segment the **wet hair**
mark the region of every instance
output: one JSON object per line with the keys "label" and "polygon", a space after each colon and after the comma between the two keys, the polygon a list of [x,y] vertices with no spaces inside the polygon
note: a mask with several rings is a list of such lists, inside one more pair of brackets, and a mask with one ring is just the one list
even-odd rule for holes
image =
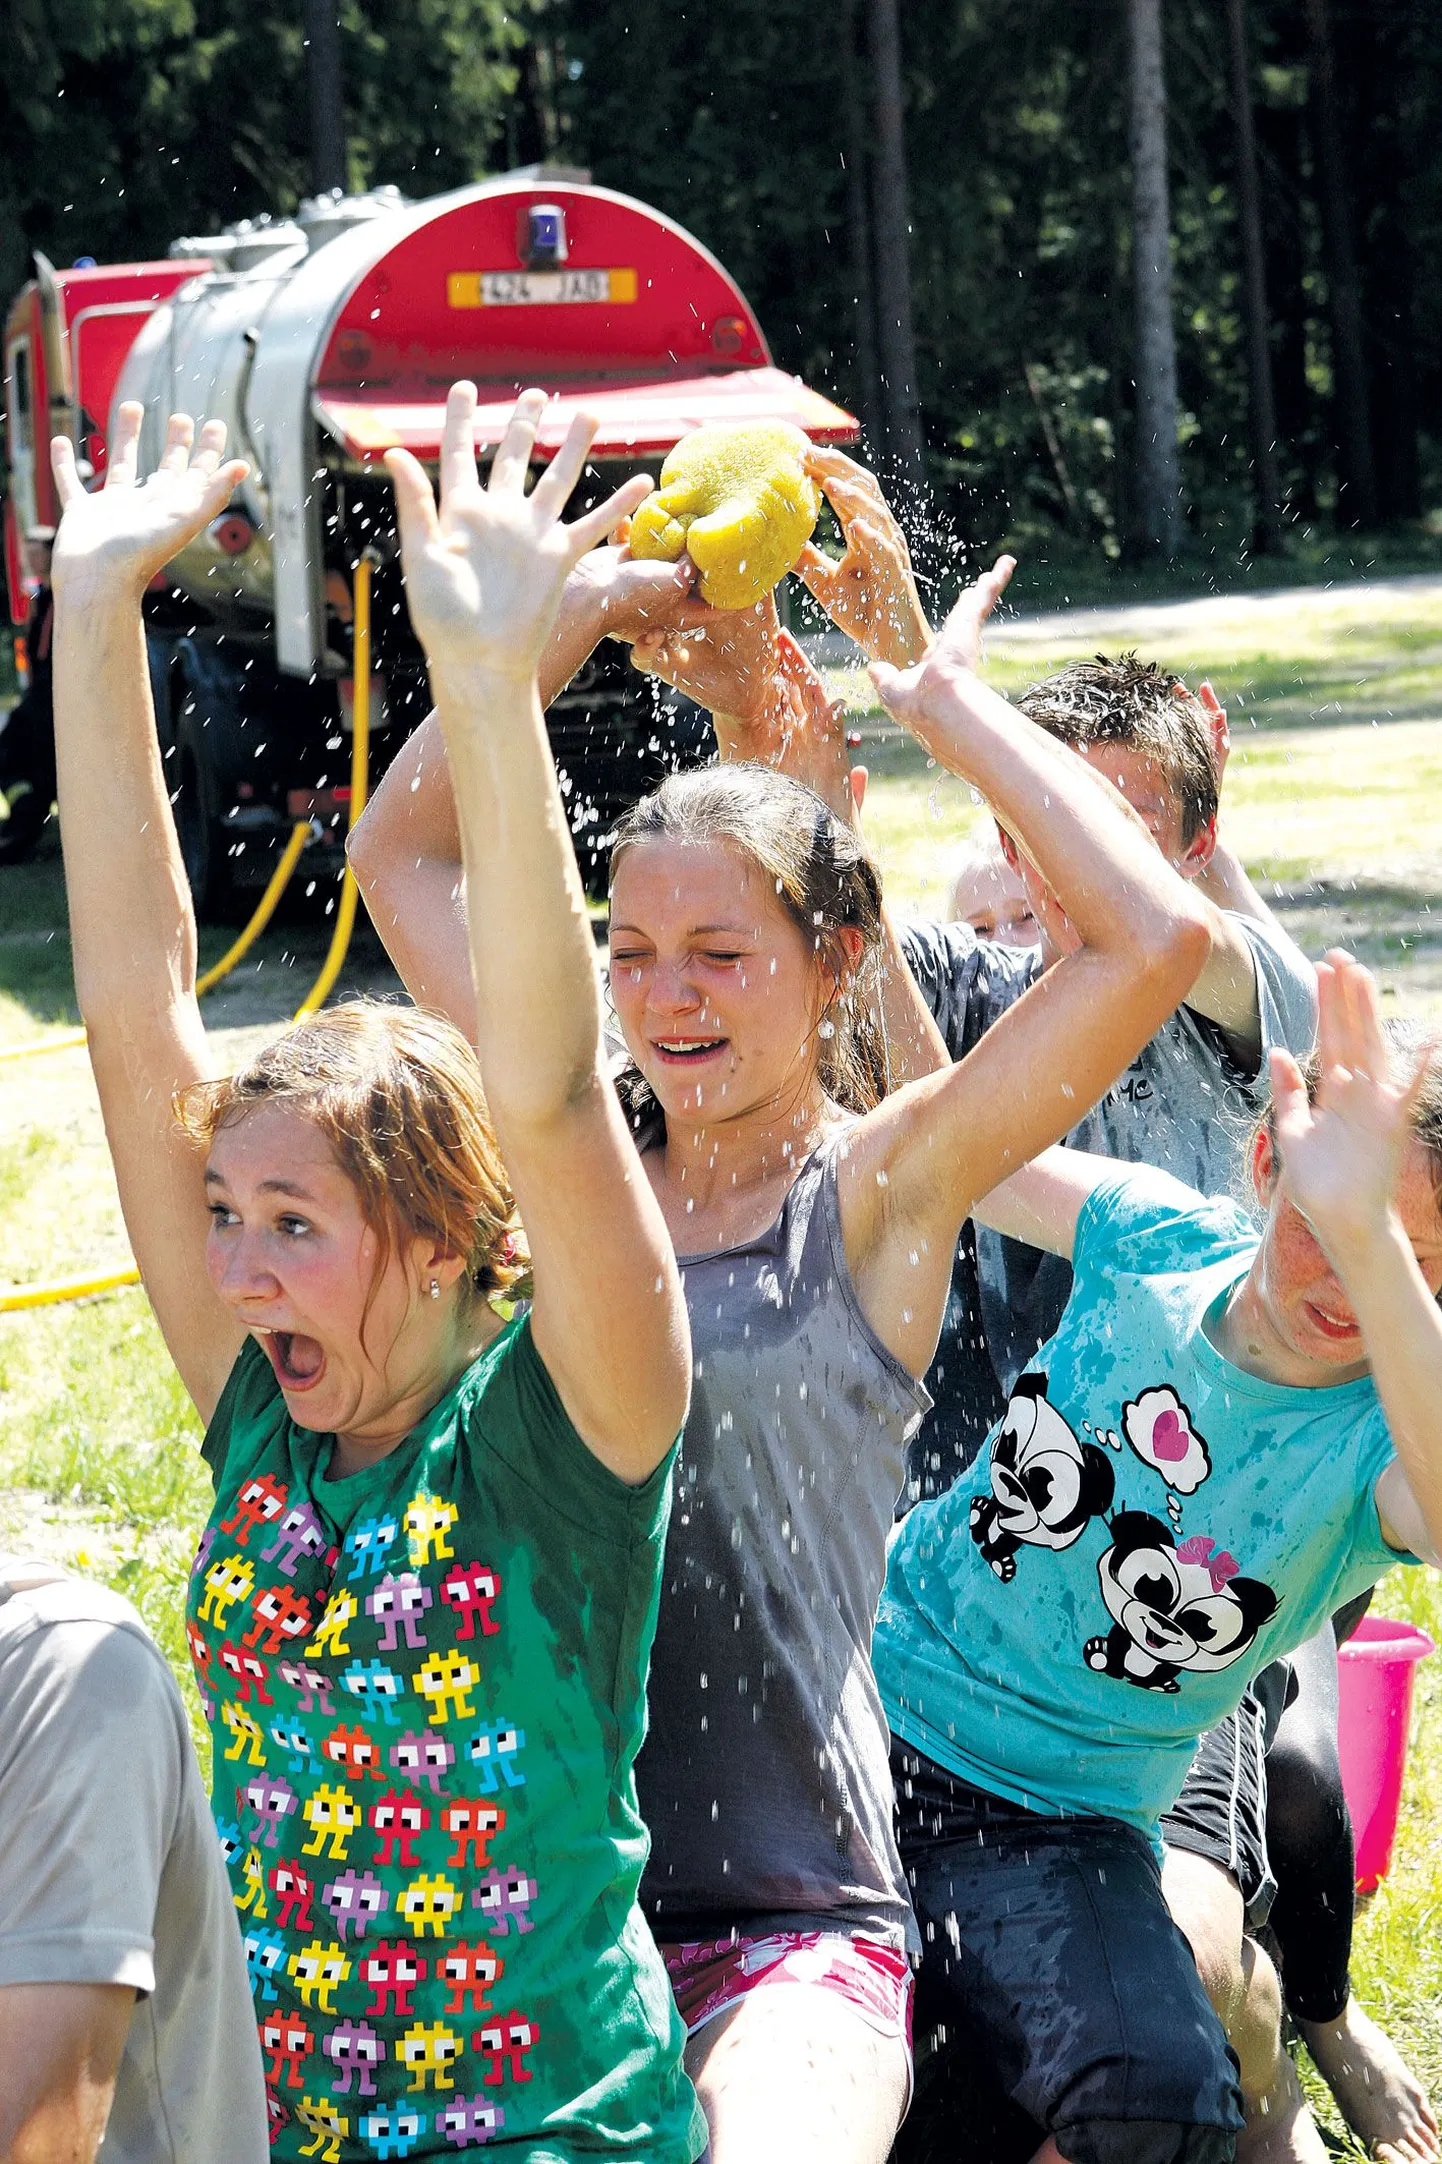
{"label": "wet hair", "polygon": [[[1426,1071],[1410,1111],[1412,1134],[1426,1153],[1440,1213],[1442,1209],[1442,1059],[1436,1052],[1428,1059]],[[1389,1079],[1398,1086],[1410,1082],[1425,1047],[1433,1043],[1433,1034],[1412,1019],[1391,1016],[1382,1022],[1389,1053]],[[1321,1075],[1320,1052],[1313,1050],[1299,1065],[1310,1103],[1315,1103]],[[1265,1131],[1276,1150],[1274,1107],[1270,1102],[1253,1128],[1247,1161],[1259,1135]]]}
{"label": "wet hair", "polygon": [[[727,844],[741,853],[772,881],[781,906],[840,986],[818,1028],[818,1078],[832,1102],[857,1113],[874,1108],[889,1088],[885,1044],[878,1018],[882,898],[879,874],[854,834],[811,789],[765,765],[737,762],[676,774],[626,812],[616,827],[611,854],[611,881],[626,850],[658,839],[689,845]],[[633,1065],[616,1082],[639,1147],[646,1149],[665,1139],[665,1118],[651,1088]],[[848,927],[861,934],[861,961],[851,971],[840,935]]]}
{"label": "wet hair", "polygon": [[184,1132],[203,1148],[261,1103],[292,1107],[317,1129],[358,1194],[366,1221],[381,1242],[377,1279],[397,1241],[416,1234],[434,1240],[445,1252],[465,1256],[471,1285],[480,1297],[524,1290],[528,1269],[516,1209],[489,1117],[477,1055],[461,1033],[435,1013],[359,999],[330,1008],[272,1041],[229,1078],[192,1084],[177,1094],[175,1110]]}
{"label": "wet hair", "polygon": [[1078,750],[1105,743],[1140,752],[1154,760],[1178,807],[1184,843],[1188,846],[1216,819],[1219,807],[1219,779],[1211,720],[1197,698],[1175,675],[1131,652],[1112,658],[1102,655],[1073,663],[1031,687],[1015,701],[1020,710],[1057,739]]}

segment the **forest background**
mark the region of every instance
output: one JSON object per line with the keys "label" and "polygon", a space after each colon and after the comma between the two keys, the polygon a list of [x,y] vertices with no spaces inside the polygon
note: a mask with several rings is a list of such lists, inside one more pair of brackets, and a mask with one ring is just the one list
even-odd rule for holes
{"label": "forest background", "polygon": [[[937,533],[1024,550],[1047,598],[1129,586],[1127,566],[1176,558],[1169,584],[1234,584],[1253,575],[1256,554],[1283,555],[1288,578],[1442,558],[1442,274],[1442,11],[1429,0],[876,0],[510,0],[339,0],[346,184],[393,183],[417,197],[537,159],[569,163],[676,216],[723,259],[759,313],[779,361],[858,410],[880,463],[915,476],[919,435]],[[0,293],[20,285],[37,246],[57,262],[140,258],[239,217],[290,211],[313,184],[305,31],[338,16],[333,0],[9,0],[9,56],[0,89]],[[1156,357],[1137,303],[1159,280],[1174,341],[1177,465],[1156,509]],[[1146,36],[1161,38],[1147,144],[1139,142],[1135,62]],[[1147,157],[1162,186],[1163,245],[1147,253],[1144,189]],[[914,362],[896,337],[909,308]]]}

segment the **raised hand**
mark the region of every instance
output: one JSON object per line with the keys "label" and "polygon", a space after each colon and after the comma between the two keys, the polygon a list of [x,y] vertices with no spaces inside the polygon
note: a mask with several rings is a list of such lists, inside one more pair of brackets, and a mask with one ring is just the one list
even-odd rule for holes
{"label": "raised hand", "polygon": [[610,543],[593,549],[578,560],[567,583],[565,605],[600,627],[600,633],[628,644],[648,636],[684,631],[707,622],[713,612],[695,596],[698,573],[688,556],[673,562],[632,559],[626,542],[627,524],[624,520]]}
{"label": "raised hand", "polygon": [[546,398],[539,390],[522,394],[493,461],[488,484],[482,489],[475,454],[476,386],[460,381],[448,395],[441,447],[439,506],[424,468],[404,449],[390,450],[385,462],[395,487],[403,569],[412,623],[432,665],[531,678],[544,651],[572,567],[638,505],[650,488],[647,476],[637,475],[601,505],[568,526],[560,516],[582,472],[597,425],[593,417],[578,414],[555,456],[529,496],[524,492],[527,472]]}
{"label": "raised hand", "polygon": [[71,441],[58,436],[51,445],[52,466],[62,510],[52,558],[51,580],[57,596],[112,588],[137,597],[182,547],[224,510],[235,488],[250,470],[244,459],[223,460],[227,428],[221,420],[206,421],[196,444],[193,420],[184,414],[171,415],[160,464],[142,485],[136,481],[143,407],[130,401],[119,407],[103,488],[90,494],[81,484]]}
{"label": "raised hand", "polygon": [[748,609],[720,610],[696,604],[684,626],[649,629],[633,644],[632,659],[635,668],[670,684],[710,711],[747,726],[760,719],[772,695],[781,634],[774,598],[769,595]]}
{"label": "raised hand", "polygon": [[1368,970],[1345,953],[1335,949],[1317,968],[1319,1011],[1319,1082],[1311,1104],[1296,1060],[1282,1050],[1271,1053],[1274,1122],[1283,1191],[1320,1237],[1333,1264],[1342,1273],[1387,1226],[1402,1163],[1412,1134],[1410,1112],[1435,1047],[1427,1045],[1413,1072],[1398,1075],[1381,1020],[1376,982]]}
{"label": "raised hand", "polygon": [[898,668],[907,668],[925,656],[931,633],[917,593],[907,541],[874,475],[836,450],[813,446],[804,461],[808,473],[822,488],[841,522],[844,556],[834,560],[808,542],[795,571],[835,624],[855,641],[871,660],[885,661]]}
{"label": "raised hand", "polygon": [[893,718],[928,749],[939,753],[951,736],[955,702],[946,696],[981,665],[982,629],[998,603],[1015,568],[1015,558],[1003,554],[990,571],[980,576],[962,593],[924,659],[902,671],[883,661],[872,664],[871,675],[884,705]]}

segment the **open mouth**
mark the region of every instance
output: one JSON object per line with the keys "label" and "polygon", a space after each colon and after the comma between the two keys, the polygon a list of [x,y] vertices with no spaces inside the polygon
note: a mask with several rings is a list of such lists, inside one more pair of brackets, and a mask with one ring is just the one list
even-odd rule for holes
{"label": "open mouth", "polygon": [[1306,1302],[1306,1310],[1310,1321],[1320,1335],[1334,1341],[1356,1340],[1360,1335],[1359,1327],[1353,1317],[1335,1315],[1310,1302]]}
{"label": "open mouth", "polygon": [[728,1041],[723,1037],[698,1038],[678,1037],[668,1040],[652,1040],[652,1050],[661,1061],[669,1066],[682,1067],[698,1065],[722,1051]]}
{"label": "open mouth", "polygon": [[293,1392],[303,1391],[315,1386],[323,1374],[325,1363],[324,1349],[316,1339],[302,1333],[269,1330],[258,1333],[284,1390]]}

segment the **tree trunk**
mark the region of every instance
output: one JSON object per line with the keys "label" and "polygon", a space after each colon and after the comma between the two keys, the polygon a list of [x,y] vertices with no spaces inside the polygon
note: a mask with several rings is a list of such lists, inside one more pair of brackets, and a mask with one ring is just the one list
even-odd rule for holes
{"label": "tree trunk", "polygon": [[854,290],[854,357],[855,395],[864,426],[875,442],[881,441],[883,428],[876,359],[876,322],[872,270],[872,239],[867,197],[868,148],[864,91],[857,53],[858,0],[845,0],[841,28],[841,82],[846,184],[845,199],[851,278]]}
{"label": "tree trunk", "polygon": [[319,194],[348,188],[347,158],[338,0],[304,0],[304,28],[309,104],[312,193]]}
{"label": "tree trunk", "polygon": [[1177,442],[1177,395],[1175,337],[1172,317],[1166,95],[1163,61],[1162,0],[1128,0],[1130,24],[1131,100],[1130,139],[1132,170],[1136,396],[1132,504],[1137,542],[1170,558],[1175,554],[1180,526],[1180,470]]}
{"label": "tree trunk", "polygon": [[1233,116],[1236,137],[1238,217],[1243,259],[1251,450],[1255,501],[1253,548],[1258,553],[1276,553],[1281,543],[1276,419],[1270,339],[1270,326],[1253,115],[1247,29],[1246,0],[1228,0]]}
{"label": "tree trunk", "polygon": [[1327,0],[1305,0],[1311,95],[1316,152],[1315,175],[1326,257],[1332,334],[1335,418],[1339,467],[1339,518],[1343,524],[1369,526],[1376,521],[1377,505],[1360,289],[1354,248],[1352,206]]}
{"label": "tree trunk", "polygon": [[876,154],[873,167],[877,343],[889,459],[899,480],[912,488],[924,482],[925,468],[911,303],[910,234],[897,0],[868,0],[870,53],[875,97]]}
{"label": "tree trunk", "polygon": [[1428,145],[1420,139],[1427,109],[1418,87],[1427,80],[1409,21],[1381,14],[1352,22],[1337,55],[1339,74],[1354,85],[1356,204],[1372,442],[1378,516],[1384,522],[1421,516],[1420,421],[1415,322],[1417,257],[1413,246],[1408,183],[1425,167]]}

